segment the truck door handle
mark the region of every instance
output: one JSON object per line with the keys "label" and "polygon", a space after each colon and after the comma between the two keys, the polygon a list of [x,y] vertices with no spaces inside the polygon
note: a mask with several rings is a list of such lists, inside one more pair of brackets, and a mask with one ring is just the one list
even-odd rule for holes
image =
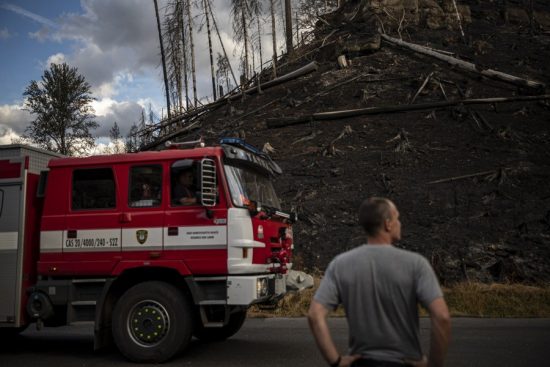
{"label": "truck door handle", "polygon": [[119,217],[119,221],[122,223],[128,223],[132,221],[131,213],[121,213]]}

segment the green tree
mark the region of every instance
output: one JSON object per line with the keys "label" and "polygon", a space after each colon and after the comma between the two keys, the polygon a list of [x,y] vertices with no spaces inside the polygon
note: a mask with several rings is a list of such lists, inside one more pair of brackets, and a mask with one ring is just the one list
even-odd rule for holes
{"label": "green tree", "polygon": [[77,68],[69,67],[66,63],[61,64],[51,64],[49,70],[45,70],[40,82],[32,81],[23,94],[27,98],[25,102],[25,108],[37,117],[26,129],[24,137],[43,148],[66,155],[75,155],[84,154],[96,145],[90,131],[100,126],[94,120],[94,111],[90,104],[93,100],[91,93],[91,86],[86,82],[84,77],[77,72]]}

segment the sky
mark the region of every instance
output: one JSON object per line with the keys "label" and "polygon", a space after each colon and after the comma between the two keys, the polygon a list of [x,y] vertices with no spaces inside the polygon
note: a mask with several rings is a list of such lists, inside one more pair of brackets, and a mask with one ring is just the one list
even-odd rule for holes
{"label": "sky", "polygon": [[[138,121],[142,109],[151,106],[157,117],[166,112],[159,43],[153,0],[0,0],[0,144],[8,144],[23,134],[33,117],[24,107],[23,92],[32,80],[40,81],[44,71],[52,63],[65,62],[78,69],[92,87],[96,120],[101,125],[93,132],[100,147],[109,144],[108,133],[116,120],[124,137],[133,123]],[[211,98],[212,92],[206,28],[199,33],[196,26],[195,35],[198,94],[200,98]],[[230,19],[229,0],[212,0],[214,11],[223,41],[234,69],[237,69],[241,46],[234,41]],[[267,23],[262,41],[264,60],[271,57],[272,42]],[[222,51],[217,36],[213,40],[215,54]],[[162,14],[168,0],[159,0],[159,7]],[[202,21],[197,15],[196,22]]]}

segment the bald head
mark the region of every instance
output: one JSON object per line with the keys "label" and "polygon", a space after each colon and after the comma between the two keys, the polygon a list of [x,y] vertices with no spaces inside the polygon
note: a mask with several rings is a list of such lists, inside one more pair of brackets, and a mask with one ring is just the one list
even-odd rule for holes
{"label": "bald head", "polygon": [[359,224],[364,229],[368,236],[374,237],[380,233],[384,228],[385,222],[391,220],[394,210],[396,210],[395,206],[389,199],[378,197],[372,197],[365,200],[361,205],[359,211]]}

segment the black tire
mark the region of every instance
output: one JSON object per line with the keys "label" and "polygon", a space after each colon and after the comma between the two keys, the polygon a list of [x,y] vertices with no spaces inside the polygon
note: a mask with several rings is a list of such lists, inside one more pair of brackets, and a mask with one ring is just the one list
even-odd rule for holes
{"label": "black tire", "polygon": [[121,353],[130,360],[136,362],[152,362],[159,363],[168,360],[188,346],[193,328],[192,311],[188,298],[177,288],[167,283],[158,281],[150,281],[135,285],[124,293],[118,301],[113,312],[112,331],[114,340]]}
{"label": "black tire", "polygon": [[211,342],[222,341],[234,335],[240,330],[246,319],[247,309],[241,309],[235,311],[231,313],[228,324],[220,328],[205,328],[202,324],[196,325],[193,334],[196,338],[204,342]]}

